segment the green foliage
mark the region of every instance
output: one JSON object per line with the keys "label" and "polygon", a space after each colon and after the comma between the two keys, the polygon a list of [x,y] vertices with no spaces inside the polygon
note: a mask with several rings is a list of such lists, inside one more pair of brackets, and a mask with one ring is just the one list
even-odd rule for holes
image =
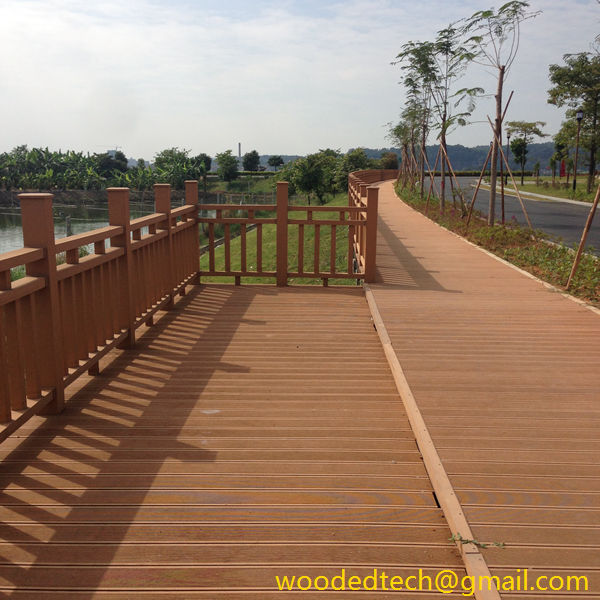
{"label": "green foliage", "polygon": [[520,165],[521,169],[521,184],[523,184],[523,176],[524,168],[526,163],[528,150],[527,149],[527,141],[523,138],[519,137],[511,140],[510,144],[510,148],[514,157],[516,162]]}
{"label": "green foliage", "polygon": [[569,147],[574,147],[577,128],[575,117],[576,109],[581,108],[583,115],[581,126],[580,146],[588,151],[589,174],[588,179],[588,193],[591,189],[596,166],[596,154],[600,139],[600,53],[596,51],[567,55],[563,57],[565,64],[561,65],[552,64],[549,68],[549,75],[553,86],[548,92],[548,103],[553,104],[559,107],[566,106],[570,108],[567,112],[568,121],[564,123],[558,137],[561,143]]}
{"label": "green foliage", "polygon": [[218,165],[217,170],[218,175],[223,181],[230,182],[237,178],[238,174],[238,159],[233,155],[232,150],[228,150],[216,155],[216,160]]}
{"label": "green foliage", "polygon": [[155,156],[154,163],[155,177],[157,181],[168,183],[175,189],[183,189],[186,180],[198,180],[207,172],[206,163],[210,169],[210,157],[204,154],[199,155],[194,157],[190,157],[190,151],[173,147],[160,152]]}
{"label": "green foliage", "polygon": [[260,156],[256,150],[252,150],[252,151],[245,154],[242,159],[242,163],[244,171],[248,171],[253,172],[259,170],[260,162]]}
{"label": "green foliage", "polygon": [[270,166],[276,169],[284,164],[284,162],[283,158],[279,155],[271,155],[266,163]]}
{"label": "green foliage", "polygon": [[518,49],[521,23],[540,14],[540,11],[528,12],[529,2],[520,0],[512,0],[501,6],[497,11],[490,9],[477,11],[469,18],[464,21],[463,34],[469,36],[465,43],[473,55],[472,60],[486,66],[499,69],[503,66],[505,75],[515,60]]}
{"label": "green foliage", "polygon": [[71,151],[65,153],[36,148],[29,150],[27,146],[18,146],[8,153],[0,154],[0,185],[8,190],[17,189],[48,190],[97,190],[112,186],[124,186],[142,190],[150,189],[154,183],[160,181],[168,183],[179,189],[183,188],[183,182],[187,179],[197,179],[210,169],[210,157],[202,154],[196,157],[189,157],[189,151],[176,148],[167,149],[157,154],[154,169],[150,168],[143,159],[138,159],[138,166],[127,169],[127,160],[123,152],[88,155]]}
{"label": "green foliage", "polygon": [[385,169],[398,169],[399,165],[398,159],[398,155],[394,152],[386,152],[382,154],[380,160],[380,168]]}
{"label": "green foliage", "polygon": [[375,167],[374,163],[375,162],[368,158],[363,148],[357,148],[350,151],[339,160],[336,169],[336,189],[347,191],[348,187],[348,174],[354,171],[363,170]]}
{"label": "green foliage", "polygon": [[295,161],[286,172],[295,190],[301,191],[307,195],[309,204],[312,196],[316,196],[319,204],[324,204],[326,194],[333,194],[338,191],[337,182],[338,184],[337,174],[340,161],[339,150],[326,149],[299,159]]}

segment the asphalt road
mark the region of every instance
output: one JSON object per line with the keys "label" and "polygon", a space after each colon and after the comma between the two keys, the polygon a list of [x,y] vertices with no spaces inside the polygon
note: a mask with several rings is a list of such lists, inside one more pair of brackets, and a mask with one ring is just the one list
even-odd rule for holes
{"label": "asphalt road", "polygon": [[[524,199],[524,203],[533,227],[547,233],[550,239],[572,246],[579,244],[585,223],[590,212],[591,204],[579,205],[561,202]],[[505,196],[505,218],[507,222],[514,217],[520,224],[527,225],[517,197]],[[600,254],[600,211],[597,211],[587,239],[586,247]],[[480,189],[478,193],[475,208],[487,216],[489,201],[489,191]],[[474,187],[477,182],[477,178],[460,177],[459,181],[469,201],[473,198]],[[496,218],[500,221],[500,194],[498,191],[496,202]],[[449,193],[449,183],[446,184],[448,197],[452,199]]]}

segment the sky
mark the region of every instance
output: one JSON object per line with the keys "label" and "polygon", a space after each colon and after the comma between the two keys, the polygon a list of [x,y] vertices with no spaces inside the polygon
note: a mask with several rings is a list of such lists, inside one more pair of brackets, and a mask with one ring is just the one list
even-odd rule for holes
{"label": "sky", "polygon": [[[213,155],[228,149],[256,150],[261,154],[308,154],[322,148],[389,147],[388,124],[397,122],[405,99],[399,67],[391,64],[405,42],[431,40],[441,28],[476,11],[500,6],[505,0],[344,0],[168,0],[0,0],[0,153],[21,144],[94,153],[119,148],[129,157],[150,160],[163,148],[177,147]],[[505,85],[506,94],[515,91],[506,120],[546,121],[546,133],[555,134],[565,111],[547,104],[548,64],[561,63],[563,54],[587,51],[600,29],[600,4],[595,0],[530,0],[530,9],[543,12],[523,25],[518,56]],[[490,129],[485,118],[494,113],[494,97],[480,98],[472,124],[451,133],[447,143],[471,146],[490,143]],[[470,65],[461,87],[478,85],[493,94],[496,78],[477,65]]]}

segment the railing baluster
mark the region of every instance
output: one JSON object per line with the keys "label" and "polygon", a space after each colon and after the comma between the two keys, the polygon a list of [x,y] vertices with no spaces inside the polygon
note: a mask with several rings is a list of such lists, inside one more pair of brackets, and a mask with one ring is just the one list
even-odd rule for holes
{"label": "railing baluster", "polygon": [[337,240],[336,237],[337,233],[335,225],[331,225],[331,232],[330,255],[330,273],[335,275],[336,271],[336,244]]}
{"label": "railing baluster", "polygon": [[298,272],[303,275],[304,272],[304,225],[300,224],[298,227]]}
{"label": "railing baluster", "polygon": [[256,230],[257,234],[256,233],[257,245],[257,272],[263,272],[262,257],[262,224],[259,223]]}
{"label": "railing baluster", "polygon": [[351,275],[354,271],[354,238],[355,226],[351,224],[348,228],[348,243],[347,266],[347,272]]}
{"label": "railing baluster", "polygon": [[246,224],[241,224],[240,232],[241,242],[241,261],[240,268],[241,272],[247,272],[247,258],[246,254],[247,250],[246,229]]}
{"label": "railing baluster", "polygon": [[[7,304],[4,308],[6,335],[6,340],[10,347],[8,354],[8,388],[10,396],[10,402],[12,410],[21,410],[26,408],[25,393],[24,367],[23,354],[23,344],[19,330],[19,326],[21,319],[20,301]],[[2,336],[0,332],[0,343],[1,345]],[[2,317],[0,313],[0,322]]]}
{"label": "railing baluster", "polygon": [[224,230],[224,237],[225,269],[226,273],[231,271],[231,267],[230,258],[231,260],[230,251],[230,243],[231,239],[230,234],[230,225],[225,223]]}
{"label": "railing baluster", "polygon": [[314,226],[315,230],[314,235],[314,273],[317,277],[320,272],[320,225],[316,224]]}
{"label": "railing baluster", "polygon": [[38,399],[41,395],[41,389],[39,373],[39,349],[35,341],[35,333],[37,329],[36,316],[36,294],[30,294],[25,300],[22,306],[23,329],[22,327],[25,355],[26,396],[29,399]]}
{"label": "railing baluster", "polygon": [[10,367],[8,361],[9,350],[6,346],[5,339],[4,323],[5,317],[3,307],[0,307],[0,372],[3,376],[0,377],[0,423],[7,423],[11,421],[11,408],[9,382],[8,377],[4,376],[9,372]]}
{"label": "railing baluster", "polygon": [[215,240],[214,229],[214,223],[209,223],[209,269],[210,273],[215,272],[215,249],[214,244]]}

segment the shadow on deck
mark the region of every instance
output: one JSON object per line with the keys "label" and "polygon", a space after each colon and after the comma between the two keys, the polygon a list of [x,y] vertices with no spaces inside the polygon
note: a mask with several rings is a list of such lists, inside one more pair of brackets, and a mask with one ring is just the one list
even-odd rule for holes
{"label": "shadow on deck", "polygon": [[344,567],[362,576],[384,566],[390,575],[412,573],[415,564],[427,570],[461,564],[433,494],[376,335],[371,326],[361,289],[342,289],[205,286],[195,288],[141,336],[135,349],[114,352],[99,376],[82,381],[62,415],[32,422],[2,445],[1,547],[0,586],[6,597],[57,598],[131,598],[141,594],[165,598],[172,592],[194,598],[228,597],[260,598],[275,593],[275,575],[335,575]]}

